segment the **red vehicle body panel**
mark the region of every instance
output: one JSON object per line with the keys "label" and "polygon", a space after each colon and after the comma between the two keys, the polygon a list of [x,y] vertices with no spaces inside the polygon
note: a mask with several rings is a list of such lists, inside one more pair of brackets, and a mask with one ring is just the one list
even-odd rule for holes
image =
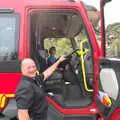
{"label": "red vehicle body panel", "polygon": [[111,120],[120,120],[120,108],[117,108],[112,114],[110,118],[108,119]]}
{"label": "red vehicle body panel", "polygon": [[[96,98],[98,90],[98,80],[97,80],[99,76],[98,59],[100,55],[100,50],[99,48],[96,40],[94,31],[92,27],[92,24],[90,24],[87,13],[81,2],[81,4],[79,3],[68,2],[65,0],[23,0],[25,1],[21,0],[15,1],[17,0],[10,0],[8,3],[8,0],[5,0],[0,2],[0,8],[13,8],[15,13],[21,14],[20,15],[20,20],[19,27],[20,25],[19,44],[19,57],[20,61],[22,59],[30,56],[29,45],[30,45],[29,30],[29,19],[28,17],[31,12],[36,11],[55,10],[67,10],[74,9],[81,13],[81,15],[83,19],[84,24],[85,24],[88,31],[89,31],[88,35],[89,34],[91,41],[93,49],[94,65],[94,83],[95,81],[94,88],[94,99],[93,104],[88,107],[80,109],[65,109],[60,106],[53,101],[53,100],[48,97],[46,98],[50,104],[51,104],[62,113],[67,114],[95,114],[99,113],[97,106]],[[17,85],[19,82],[21,75],[20,73],[0,73],[0,94],[14,94],[16,89]],[[117,110],[117,111],[113,113],[113,116],[120,112],[120,109]],[[112,115],[110,120],[114,120],[113,119]]]}
{"label": "red vehicle body panel", "polygon": [[14,73],[1,73],[0,76],[0,94],[13,94],[14,93],[18,83],[20,79],[21,73],[16,73],[18,74]]}
{"label": "red vehicle body panel", "polygon": [[62,113],[66,115],[75,114],[75,115],[80,114],[98,114],[99,112],[96,106],[96,104],[92,104],[90,107],[79,109],[72,109],[74,108],[70,109],[67,109],[63,108],[57,104],[51,99],[48,97],[46,97],[47,101],[52,105],[58,110]]}

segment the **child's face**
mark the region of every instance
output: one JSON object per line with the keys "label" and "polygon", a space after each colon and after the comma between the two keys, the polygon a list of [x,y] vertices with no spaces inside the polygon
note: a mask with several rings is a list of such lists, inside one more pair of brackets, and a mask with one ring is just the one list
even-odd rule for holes
{"label": "child's face", "polygon": [[52,53],[54,56],[56,52],[56,50],[53,50]]}

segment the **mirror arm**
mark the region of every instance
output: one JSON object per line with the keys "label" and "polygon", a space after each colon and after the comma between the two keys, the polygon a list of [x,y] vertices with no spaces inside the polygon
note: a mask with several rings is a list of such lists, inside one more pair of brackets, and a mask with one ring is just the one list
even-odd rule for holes
{"label": "mirror arm", "polygon": [[102,57],[105,57],[106,55],[106,48],[105,50],[106,43],[106,39],[105,26],[104,13],[104,8],[105,4],[111,1],[112,0],[100,0],[100,33],[101,47],[101,53]]}

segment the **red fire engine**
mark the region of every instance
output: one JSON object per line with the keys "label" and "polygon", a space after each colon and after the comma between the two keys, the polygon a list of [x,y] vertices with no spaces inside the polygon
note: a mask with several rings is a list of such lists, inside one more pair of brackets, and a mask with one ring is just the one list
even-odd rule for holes
{"label": "red fire engine", "polygon": [[[120,95],[119,90],[120,80],[120,61],[117,59],[105,58],[105,40],[104,21],[104,17],[103,12],[105,3],[111,0],[101,0],[101,33],[102,37],[101,42],[102,48],[100,49],[98,45],[92,25],[88,17],[86,9],[82,2],[77,2],[70,0],[9,0],[5,0],[0,2],[0,120],[10,120],[17,119],[17,110],[14,98],[15,96],[15,91],[18,84],[21,76],[20,69],[20,63],[22,59],[29,57],[33,58],[35,61],[39,70],[42,72],[46,68],[46,64],[45,59],[47,58],[45,55],[45,50],[52,46],[55,46],[57,50],[57,55],[58,57],[66,53],[69,60],[62,63],[52,76],[46,81],[45,85],[45,89],[48,94],[46,98],[49,104],[48,115],[48,120],[115,120],[119,120],[120,116],[120,112],[119,103]],[[61,73],[61,68],[62,66],[64,69]]]}

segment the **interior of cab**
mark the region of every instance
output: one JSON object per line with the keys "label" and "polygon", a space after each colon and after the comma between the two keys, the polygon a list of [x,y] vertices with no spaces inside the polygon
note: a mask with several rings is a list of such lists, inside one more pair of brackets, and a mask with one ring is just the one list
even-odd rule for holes
{"label": "interior of cab", "polygon": [[[77,12],[69,11],[45,11],[41,12],[33,12],[30,16],[30,36],[31,44],[30,48],[31,52],[31,56],[35,61],[37,65],[37,67],[41,74],[48,66],[47,64],[47,60],[49,56],[49,48],[53,46],[56,48],[56,52],[55,56],[57,61],[60,56],[65,55],[67,59],[59,65],[57,69],[49,79],[44,83],[45,89],[49,96],[50,97],[59,104],[65,108],[70,108],[85,107],[91,104],[92,104],[93,98],[93,90],[94,92],[93,83],[93,74],[94,68],[93,64],[92,49],[87,31],[81,17]],[[47,56],[46,54],[46,50],[48,50]]]}

